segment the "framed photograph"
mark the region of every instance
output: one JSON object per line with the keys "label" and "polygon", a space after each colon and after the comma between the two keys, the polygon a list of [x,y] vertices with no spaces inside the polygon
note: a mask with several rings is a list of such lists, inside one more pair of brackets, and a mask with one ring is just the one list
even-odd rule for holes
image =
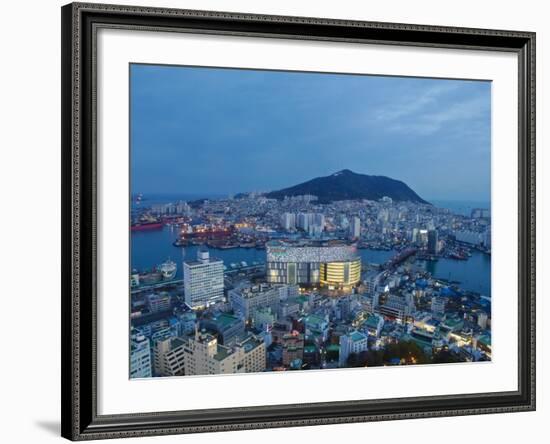
{"label": "framed photograph", "polygon": [[62,436],[77,440],[524,411],[535,410],[535,34],[526,32],[74,3],[62,7]]}

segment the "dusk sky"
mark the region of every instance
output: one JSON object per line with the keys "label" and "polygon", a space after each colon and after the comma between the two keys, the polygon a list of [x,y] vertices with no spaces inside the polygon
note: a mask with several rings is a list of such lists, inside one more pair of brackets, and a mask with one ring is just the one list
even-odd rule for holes
{"label": "dusk sky", "polygon": [[131,67],[131,160],[132,192],[150,194],[225,195],[248,191],[269,191],[283,188],[345,169],[359,173],[386,176],[403,181],[424,199],[490,201],[491,83],[487,82],[335,74],[301,73],[230,69],[135,65]]}

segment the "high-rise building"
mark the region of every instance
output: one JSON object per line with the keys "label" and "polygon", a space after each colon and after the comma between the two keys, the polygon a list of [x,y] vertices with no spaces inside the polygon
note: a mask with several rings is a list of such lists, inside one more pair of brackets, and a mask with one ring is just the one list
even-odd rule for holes
{"label": "high-rise building", "polygon": [[250,335],[240,340],[232,347],[227,347],[218,343],[216,337],[205,332],[196,332],[195,336],[188,339],[185,348],[184,359],[185,375],[197,375],[220,374],[243,373],[260,372],[266,370],[266,350],[264,341],[253,335]]}
{"label": "high-rise building", "polygon": [[349,228],[349,232],[350,238],[354,239],[358,239],[360,237],[361,233],[361,221],[359,217],[355,216],[351,219],[351,222]]}
{"label": "high-rise building", "polygon": [[130,378],[147,378],[152,376],[152,367],[150,341],[143,334],[134,333],[131,335],[130,346]]}
{"label": "high-rise building", "polygon": [[206,307],[212,304],[223,300],[224,282],[224,276],[223,261],[218,259],[210,259],[208,251],[203,250],[198,250],[196,261],[184,261],[184,278],[185,300],[187,304],[193,308]]}
{"label": "high-rise building", "polygon": [[428,252],[431,254],[438,254],[439,252],[438,234],[437,230],[429,230],[428,233]]}
{"label": "high-rise building", "polygon": [[296,223],[297,227],[310,234],[319,234],[323,232],[325,225],[325,218],[324,214],[320,213],[298,213],[296,217]]}
{"label": "high-rise building", "polygon": [[287,232],[296,228],[296,215],[293,213],[283,213],[281,217],[281,225]]}
{"label": "high-rise building", "polygon": [[185,215],[189,214],[191,209],[189,205],[184,201],[179,201],[176,205],[176,213]]}
{"label": "high-rise building", "polygon": [[155,374],[159,376],[180,376],[184,375],[184,341],[182,338],[174,337],[166,337],[168,338],[158,340],[154,342],[154,364]]}
{"label": "high-rise building", "polygon": [[298,213],[296,219],[296,221],[297,227],[305,231],[307,231],[309,226],[309,222],[310,218],[308,213]]}
{"label": "high-rise building", "polygon": [[423,247],[427,245],[428,241],[428,230],[426,229],[419,229],[419,230],[416,237],[416,244],[419,246]]}
{"label": "high-rise building", "polygon": [[367,294],[374,295],[377,288],[383,280],[384,273],[377,270],[370,270],[366,275],[363,282]]}
{"label": "high-rise building", "polygon": [[368,336],[363,333],[358,331],[355,331],[348,334],[340,336],[340,343],[339,366],[342,367],[346,367],[348,359],[350,354],[354,353],[358,353],[368,350]]}

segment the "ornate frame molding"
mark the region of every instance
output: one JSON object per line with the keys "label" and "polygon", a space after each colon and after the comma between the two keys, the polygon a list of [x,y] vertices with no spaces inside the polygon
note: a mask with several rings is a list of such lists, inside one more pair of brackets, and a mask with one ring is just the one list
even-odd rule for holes
{"label": "ornate frame molding", "polygon": [[[461,28],[302,17],[294,17],[78,3],[62,7],[62,407],[62,436],[72,440],[81,440],[327,424],[526,411],[535,410],[535,34],[530,32]],[[358,401],[189,411],[97,416],[96,357],[96,146],[95,132],[96,116],[95,51],[96,31],[100,27],[179,32],[199,32],[272,38],[285,38],[502,51],[516,52],[519,62],[519,137],[518,141],[520,201],[519,206],[519,350],[519,390],[515,392],[395,399],[379,401]]]}

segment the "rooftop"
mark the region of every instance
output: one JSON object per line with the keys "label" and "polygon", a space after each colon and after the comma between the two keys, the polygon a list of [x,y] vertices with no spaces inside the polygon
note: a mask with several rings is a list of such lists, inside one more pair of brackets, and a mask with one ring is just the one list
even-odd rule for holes
{"label": "rooftop", "polygon": [[321,316],[313,314],[309,315],[305,318],[306,325],[307,324],[320,324],[325,323],[327,322],[325,318]]}
{"label": "rooftop", "polygon": [[218,258],[212,257],[211,257],[206,261],[190,260],[184,261],[184,264],[189,266],[208,265],[215,264],[219,264],[223,265],[223,260]]}
{"label": "rooftop", "polygon": [[215,323],[221,327],[227,327],[237,322],[240,322],[240,318],[236,316],[226,313],[222,313],[211,318],[211,321]]}
{"label": "rooftop", "polygon": [[217,348],[217,352],[214,356],[214,359],[221,361],[225,359],[227,357],[232,353],[231,349],[222,345],[218,344]]}
{"label": "rooftop", "polygon": [[358,331],[353,331],[355,332],[350,333],[350,339],[355,342],[361,341],[362,340],[367,339],[367,336],[364,334]]}
{"label": "rooftop", "polygon": [[373,315],[369,316],[365,323],[367,327],[370,327],[377,328],[381,318],[377,315]]}

